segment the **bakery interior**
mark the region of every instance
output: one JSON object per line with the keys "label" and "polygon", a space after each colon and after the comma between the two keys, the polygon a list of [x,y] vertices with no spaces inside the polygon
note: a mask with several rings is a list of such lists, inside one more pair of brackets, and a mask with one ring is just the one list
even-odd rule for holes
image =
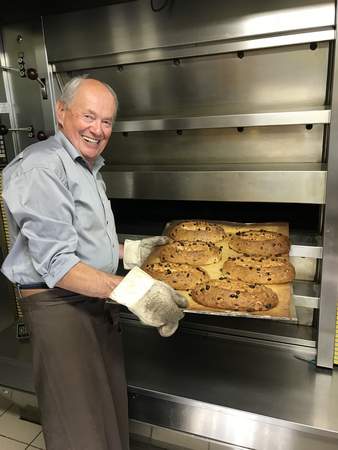
{"label": "bakery interior", "polygon": [[[55,132],[54,104],[66,82],[75,75],[87,74],[111,85],[119,97],[119,111],[110,142],[104,153],[106,164],[102,171],[114,214],[120,243],[125,239],[162,234],[168,224],[182,220],[203,220],[220,223],[287,223],[291,246],[289,256],[297,274],[291,288],[289,317],[254,316],[211,311],[188,311],[174,337],[164,340],[122,307],[121,316],[128,382],[129,410],[135,433],[150,449],[157,430],[170,430],[173,442],[155,442],[165,448],[317,450],[338,449],[338,317],[337,313],[338,261],[338,88],[336,36],[337,3],[330,0],[289,0],[225,2],[221,0],[156,0],[95,1],[49,6],[33,1],[24,11],[16,1],[2,6],[0,52],[0,162],[1,170],[25,147]],[[34,398],[29,337],[26,333],[15,288],[1,274],[0,329],[0,395],[15,403],[24,419],[38,424],[39,414]],[[1,222],[1,263],[8,250],[8,230],[2,209]]]}

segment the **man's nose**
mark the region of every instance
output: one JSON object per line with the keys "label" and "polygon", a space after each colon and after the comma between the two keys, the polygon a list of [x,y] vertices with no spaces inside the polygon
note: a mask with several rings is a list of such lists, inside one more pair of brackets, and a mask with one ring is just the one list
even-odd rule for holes
{"label": "man's nose", "polygon": [[103,133],[102,122],[98,119],[96,120],[94,120],[91,125],[91,131],[97,135],[102,135]]}

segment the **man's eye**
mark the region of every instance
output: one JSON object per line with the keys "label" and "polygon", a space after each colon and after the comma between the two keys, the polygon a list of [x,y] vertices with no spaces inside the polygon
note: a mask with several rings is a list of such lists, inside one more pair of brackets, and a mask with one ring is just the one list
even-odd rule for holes
{"label": "man's eye", "polygon": [[84,115],[83,117],[87,120],[91,121],[95,120],[93,116],[89,114],[84,114]]}
{"label": "man's eye", "polygon": [[106,120],[107,121],[103,121],[103,124],[108,127],[111,127],[112,125],[112,121]]}

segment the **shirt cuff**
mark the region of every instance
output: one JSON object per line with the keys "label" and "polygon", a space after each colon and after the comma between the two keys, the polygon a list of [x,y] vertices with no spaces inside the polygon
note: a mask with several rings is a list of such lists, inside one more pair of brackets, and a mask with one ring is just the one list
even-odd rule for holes
{"label": "shirt cuff", "polygon": [[113,300],[129,308],[139,301],[153,285],[157,281],[149,275],[138,267],[134,267],[124,278],[117,286],[112,292],[109,297]]}
{"label": "shirt cuff", "polygon": [[73,254],[60,254],[53,262],[51,271],[47,274],[42,276],[45,282],[49,288],[53,288],[63,277],[70,269],[80,262],[80,258],[79,258]]}

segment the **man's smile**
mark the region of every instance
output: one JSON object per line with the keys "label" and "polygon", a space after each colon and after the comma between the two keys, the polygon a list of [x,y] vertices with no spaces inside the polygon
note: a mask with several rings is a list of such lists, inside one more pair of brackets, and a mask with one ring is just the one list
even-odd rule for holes
{"label": "man's smile", "polygon": [[95,144],[99,144],[101,140],[102,139],[96,139],[85,135],[81,135],[82,138],[85,142]]}

